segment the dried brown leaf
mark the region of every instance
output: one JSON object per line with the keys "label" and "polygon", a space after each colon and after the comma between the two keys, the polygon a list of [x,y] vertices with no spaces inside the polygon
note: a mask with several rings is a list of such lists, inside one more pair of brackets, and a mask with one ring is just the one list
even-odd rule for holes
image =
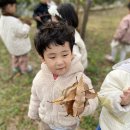
{"label": "dried brown leaf", "polygon": [[59,98],[53,101],[52,102],[52,103],[63,104],[65,105],[66,109],[68,115],[77,116],[79,116],[84,110],[86,105],[88,105],[88,99],[91,99],[96,97],[97,95],[97,93],[94,93],[90,91],[88,85],[83,82],[83,77],[81,76],[80,80],[76,82],[71,86],[66,89],[62,92],[62,96]]}

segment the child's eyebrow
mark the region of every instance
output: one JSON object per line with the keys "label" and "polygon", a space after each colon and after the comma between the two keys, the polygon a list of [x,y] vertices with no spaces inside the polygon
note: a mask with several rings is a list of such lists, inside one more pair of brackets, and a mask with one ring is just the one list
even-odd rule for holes
{"label": "child's eyebrow", "polygon": [[49,53],[48,56],[51,56],[57,54],[55,53]]}
{"label": "child's eyebrow", "polygon": [[[49,53],[48,56],[52,56],[56,55],[56,53]],[[65,50],[60,53],[68,53],[69,51],[70,50]]]}
{"label": "child's eyebrow", "polygon": [[64,52],[69,52],[69,50],[63,50],[65,51],[61,51]]}

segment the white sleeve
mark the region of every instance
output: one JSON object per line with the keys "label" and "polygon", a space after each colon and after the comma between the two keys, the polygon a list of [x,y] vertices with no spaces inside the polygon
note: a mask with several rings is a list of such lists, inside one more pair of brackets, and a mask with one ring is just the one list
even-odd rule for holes
{"label": "white sleeve", "polygon": [[31,90],[31,94],[29,107],[28,116],[32,119],[39,119],[39,115],[38,110],[40,105],[40,101],[36,92],[36,91],[35,87],[37,87],[33,85]]}
{"label": "white sleeve", "polygon": [[85,69],[86,68],[87,68],[88,63],[87,58],[87,50],[84,42],[81,37],[79,33],[75,30],[75,43],[78,48],[79,48],[79,52],[76,52],[81,54],[81,61]]}
{"label": "white sleeve", "polygon": [[16,19],[14,25],[14,32],[15,36],[20,38],[24,38],[28,37],[28,35],[30,30],[30,26],[24,23],[23,23],[18,19]]}
{"label": "white sleeve", "polygon": [[130,83],[130,73],[127,72],[122,70],[114,70],[108,74],[105,79],[98,94],[99,98],[100,102],[101,100],[101,105],[105,107],[114,114],[117,115],[117,114],[120,115],[124,114],[126,112],[130,111],[130,105],[125,106],[121,106],[120,101],[121,103],[121,99],[120,97],[123,93],[123,89],[125,89],[129,87]]}

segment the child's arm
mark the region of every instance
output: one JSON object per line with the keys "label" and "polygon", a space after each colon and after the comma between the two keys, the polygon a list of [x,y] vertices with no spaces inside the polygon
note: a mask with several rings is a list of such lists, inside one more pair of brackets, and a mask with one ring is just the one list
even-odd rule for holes
{"label": "child's arm", "polygon": [[104,81],[98,94],[99,99],[101,102],[101,104],[104,108],[105,109],[109,110],[111,113],[115,114],[115,116],[120,115],[122,115],[127,112],[130,111],[130,105],[125,106],[121,105],[121,102],[124,103],[124,98],[121,99],[121,95],[123,95],[123,91],[122,90],[126,87],[129,82],[130,73],[127,72],[122,70],[114,70],[110,72],[106,77]]}
{"label": "child's arm", "polygon": [[31,94],[29,108],[28,115],[31,119],[36,120],[40,119],[39,118],[38,110],[40,105],[40,99],[39,101],[38,97],[36,93],[35,86],[32,86]]}
{"label": "child's arm", "polygon": [[32,20],[29,18],[22,18],[21,16],[20,20],[24,23],[28,24],[30,27],[32,23]]}
{"label": "child's arm", "polygon": [[14,18],[13,23],[14,25],[12,29],[15,37],[18,38],[27,38],[30,30],[30,26],[28,24],[22,23],[22,21],[17,18]]}
{"label": "child's arm", "polygon": [[121,105],[124,106],[129,105],[130,103],[130,88],[126,89],[128,90],[124,90],[122,95],[121,96]]}
{"label": "child's arm", "polygon": [[123,37],[127,31],[127,30],[129,27],[129,22],[125,17],[120,23],[119,27],[118,27],[114,36],[114,39],[118,41],[120,41]]}
{"label": "child's arm", "polygon": [[34,16],[33,18],[37,21],[42,22],[41,17],[39,16]]}

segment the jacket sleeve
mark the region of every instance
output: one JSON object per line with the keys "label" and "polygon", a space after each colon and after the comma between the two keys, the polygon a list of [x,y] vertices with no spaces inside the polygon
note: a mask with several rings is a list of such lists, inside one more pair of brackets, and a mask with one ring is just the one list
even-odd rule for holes
{"label": "jacket sleeve", "polygon": [[75,43],[78,48],[77,52],[75,48],[74,52],[78,54],[79,52],[81,55],[81,61],[85,69],[86,68],[87,68],[88,63],[87,58],[87,50],[84,42],[81,37],[79,33],[75,30]]}
{"label": "jacket sleeve", "polygon": [[38,110],[40,105],[40,101],[36,92],[36,87],[37,86],[33,85],[31,90],[31,94],[29,107],[28,116],[32,119],[39,119],[39,117]]}
{"label": "jacket sleeve", "polygon": [[30,30],[30,26],[24,23],[23,23],[18,19],[17,18],[14,22],[14,33],[15,37],[22,38],[27,38]]}
{"label": "jacket sleeve", "polygon": [[127,31],[127,30],[129,27],[129,22],[125,17],[120,23],[119,27],[118,27],[114,36],[114,39],[120,41],[123,37]]}
{"label": "jacket sleeve", "polygon": [[114,70],[108,74],[105,79],[101,87],[101,89],[98,94],[99,100],[100,100],[103,107],[105,107],[114,114],[119,116],[129,111],[130,111],[130,105],[122,106],[121,107],[120,101],[121,103],[121,98],[119,97],[123,94],[123,90],[128,88],[130,86],[129,82],[130,78],[128,77],[130,77],[130,73],[127,72],[122,70]]}
{"label": "jacket sleeve", "polygon": [[[93,99],[89,99],[88,102],[85,107],[84,112],[79,116],[87,116],[94,113],[98,105],[98,98],[96,97]],[[93,88],[91,81],[88,77],[84,76],[85,78],[84,77],[84,82],[87,83],[87,84],[89,88],[90,90],[91,88],[91,92],[95,92],[95,90]]]}

